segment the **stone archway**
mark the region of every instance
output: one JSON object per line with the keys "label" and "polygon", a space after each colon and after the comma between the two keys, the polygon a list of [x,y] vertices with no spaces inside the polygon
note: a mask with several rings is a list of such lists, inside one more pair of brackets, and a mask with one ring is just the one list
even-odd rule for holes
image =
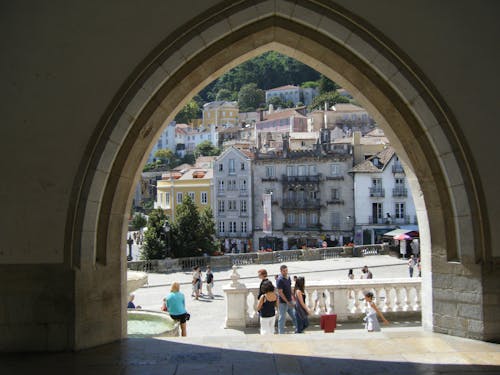
{"label": "stone archway", "polygon": [[[426,328],[467,337],[483,338],[482,315],[460,316],[459,308],[450,313],[449,306],[465,306],[469,304],[469,294],[481,289],[481,271],[476,261],[489,257],[483,247],[487,234],[480,185],[473,179],[474,169],[461,136],[454,131],[453,118],[431,85],[399,50],[370,27],[341,8],[304,2],[300,5],[283,1],[244,1],[234,5],[226,4],[187,25],[158,49],[131,78],[131,84],[116,96],[89,146],[89,158],[82,162],[81,174],[77,180],[74,195],[78,205],[68,219],[68,241],[73,249],[73,263],[76,269],[75,326],[75,348],[83,348],[124,337],[124,313],[122,300],[126,264],[123,254],[128,209],[131,203],[132,191],[146,156],[160,130],[186,102],[189,98],[222,73],[249,58],[270,50],[281,52],[309,65],[347,88],[374,117],[384,130],[401,159],[410,167],[409,182],[415,199],[422,238],[423,262],[433,267],[424,271],[423,323]],[[452,281],[460,279],[461,291],[451,298],[442,294]],[[103,299],[114,301],[114,307],[102,308]],[[99,338],[88,328],[102,326]],[[461,319],[455,324],[444,318],[450,315]]]}

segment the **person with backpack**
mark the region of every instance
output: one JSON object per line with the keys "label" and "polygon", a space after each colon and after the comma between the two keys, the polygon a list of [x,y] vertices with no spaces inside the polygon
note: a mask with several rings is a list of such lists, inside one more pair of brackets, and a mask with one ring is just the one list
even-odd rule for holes
{"label": "person with backpack", "polygon": [[214,277],[210,266],[207,266],[206,273],[206,281],[207,291],[209,298],[214,299],[213,292],[212,293],[213,283]]}

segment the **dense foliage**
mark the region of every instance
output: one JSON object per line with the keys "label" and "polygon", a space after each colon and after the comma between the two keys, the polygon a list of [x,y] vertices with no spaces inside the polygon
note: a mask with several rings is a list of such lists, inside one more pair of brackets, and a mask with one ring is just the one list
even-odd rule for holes
{"label": "dense foliage", "polygon": [[175,214],[175,220],[172,225],[172,250],[173,256],[177,258],[182,257],[202,256],[205,252],[209,255],[215,251],[216,245],[214,238],[215,232],[215,226],[212,212],[209,208],[205,208],[200,214],[191,198],[186,194],[183,199],[182,203],[176,207]]}
{"label": "dense foliage", "polygon": [[[219,98],[231,97],[233,101],[237,97],[240,90],[244,85],[251,83],[255,83],[257,87],[263,90],[291,84],[296,85],[310,81],[318,81],[321,75],[316,71],[308,66],[294,59],[274,51],[270,51],[245,62],[227,72],[204,88],[199,94],[202,100],[207,102],[216,100],[220,90],[225,89]],[[231,92],[230,96],[227,91]]]}
{"label": "dense foliage", "polygon": [[194,152],[195,157],[204,156],[217,156],[220,154],[221,150],[217,147],[212,144],[210,140],[205,140],[197,145]]}
{"label": "dense foliage", "polygon": [[168,236],[164,229],[165,224],[167,221],[167,217],[162,209],[155,209],[150,212],[147,227],[144,236],[144,242],[140,253],[140,257],[142,260],[163,259],[167,256]]}
{"label": "dense foliage", "polygon": [[147,225],[147,219],[144,215],[140,213],[136,213],[133,217],[131,223],[133,230],[139,230]]}

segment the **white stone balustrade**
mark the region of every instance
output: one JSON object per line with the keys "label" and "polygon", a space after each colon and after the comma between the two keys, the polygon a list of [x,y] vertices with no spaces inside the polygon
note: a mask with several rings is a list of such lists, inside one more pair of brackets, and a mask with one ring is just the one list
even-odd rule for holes
{"label": "white stone balustrade", "polygon": [[[313,281],[306,283],[306,302],[310,309],[314,311],[311,320],[318,319],[321,314],[336,314],[338,323],[353,320],[359,320],[365,309],[364,292],[371,291],[374,295],[374,301],[382,312],[393,317],[417,314],[421,312],[421,280],[417,278],[392,278],[390,279],[370,279],[323,281]],[[246,285],[233,280],[233,284],[223,288],[226,298],[226,328],[239,328],[247,326],[257,326],[259,322],[259,317],[256,310],[258,289],[258,283]]]}

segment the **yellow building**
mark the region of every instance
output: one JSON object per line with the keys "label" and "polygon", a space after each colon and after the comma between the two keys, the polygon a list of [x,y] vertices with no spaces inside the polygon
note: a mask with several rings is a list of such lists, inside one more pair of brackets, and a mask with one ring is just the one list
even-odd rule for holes
{"label": "yellow building", "polygon": [[221,101],[215,101],[204,104],[203,109],[203,125],[221,125],[230,124],[234,125],[238,124],[239,118],[239,110],[237,102]]}
{"label": "yellow building", "polygon": [[177,205],[181,204],[185,195],[190,195],[196,206],[200,209],[204,207],[211,207],[212,199],[213,169],[201,168],[192,168],[178,172],[174,171],[162,175],[162,180],[157,180],[157,199],[155,204],[155,208],[161,208],[165,210],[169,220],[175,220],[175,209]]}

